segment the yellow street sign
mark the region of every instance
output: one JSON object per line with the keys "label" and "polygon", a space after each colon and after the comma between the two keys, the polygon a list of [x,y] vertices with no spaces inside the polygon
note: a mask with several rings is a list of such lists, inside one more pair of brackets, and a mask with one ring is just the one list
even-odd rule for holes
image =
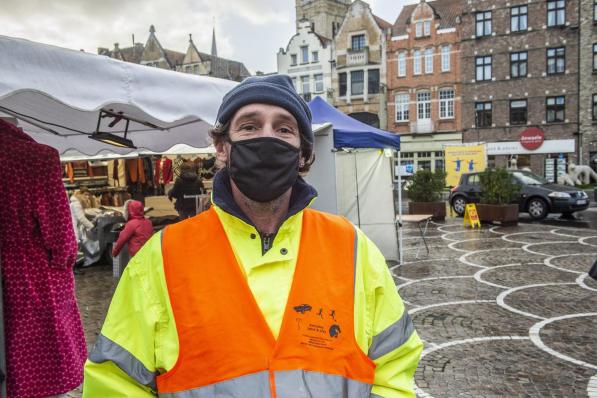
{"label": "yellow street sign", "polygon": [[472,204],[467,204],[465,208],[464,219],[464,226],[466,227],[468,223],[472,228],[476,228],[474,227],[477,226],[481,229],[481,224],[478,215],[475,204],[471,203]]}

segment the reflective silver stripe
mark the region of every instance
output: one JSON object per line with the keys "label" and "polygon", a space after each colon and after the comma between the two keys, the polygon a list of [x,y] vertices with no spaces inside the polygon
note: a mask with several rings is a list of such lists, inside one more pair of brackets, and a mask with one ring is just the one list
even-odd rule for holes
{"label": "reflective silver stripe", "polygon": [[[206,386],[184,391],[172,393],[159,393],[158,396],[165,398],[217,398],[221,397],[232,398],[270,398],[269,374],[268,370],[267,371],[251,374],[228,380]],[[278,394],[278,398],[282,398]]]}
{"label": "reflective silver stripe", "polygon": [[414,326],[409,315],[405,309],[401,318],[396,322],[374,337],[371,346],[370,345],[368,356],[373,360],[377,359],[403,345],[410,337],[414,331]]}
{"label": "reflective silver stripe", "polygon": [[277,398],[321,398],[325,397],[358,398],[369,398],[372,389],[372,385],[350,379],[340,376],[302,370],[293,370],[291,371],[281,371],[275,372],[276,388],[276,392]]}
{"label": "reflective silver stripe", "polygon": [[144,366],[142,362],[125,349],[102,334],[99,334],[97,338],[92,351],[89,355],[89,360],[95,363],[102,363],[107,361],[111,361],[115,364],[130,377],[140,384],[150,387],[154,392],[156,389],[156,373],[150,371]]}

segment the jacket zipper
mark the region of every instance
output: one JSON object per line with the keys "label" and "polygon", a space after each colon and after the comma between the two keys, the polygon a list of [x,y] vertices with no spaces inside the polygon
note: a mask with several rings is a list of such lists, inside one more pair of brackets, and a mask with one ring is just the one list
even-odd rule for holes
{"label": "jacket zipper", "polygon": [[271,249],[273,234],[263,234],[262,236],[261,234],[262,250],[262,255],[264,254]]}

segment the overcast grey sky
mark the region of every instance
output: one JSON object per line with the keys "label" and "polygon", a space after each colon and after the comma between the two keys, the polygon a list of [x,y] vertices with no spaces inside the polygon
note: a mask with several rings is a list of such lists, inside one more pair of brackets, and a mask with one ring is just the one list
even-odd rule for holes
{"label": "overcast grey sky", "polygon": [[[188,42],[188,34],[192,32],[194,41],[200,51],[209,52],[211,48],[211,34],[215,21],[218,55],[244,62],[253,74],[257,70],[272,72],[276,70],[276,54],[279,48],[285,46],[295,31],[295,0],[56,0],[0,0],[0,35],[19,37],[50,44],[97,53],[97,47],[112,47],[116,41],[123,47],[131,45],[133,33],[137,42],[145,43],[151,24],[155,25],[157,36],[163,47],[185,53]],[[416,2],[419,0],[370,0],[369,4],[375,14],[393,23],[399,14],[402,5]]]}

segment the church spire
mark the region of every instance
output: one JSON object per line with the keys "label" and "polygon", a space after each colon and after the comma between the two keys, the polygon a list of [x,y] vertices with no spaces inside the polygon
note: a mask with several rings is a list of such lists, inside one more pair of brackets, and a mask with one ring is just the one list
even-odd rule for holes
{"label": "church spire", "polygon": [[212,32],[212,40],[211,55],[217,57],[216,37],[215,34],[215,25]]}

